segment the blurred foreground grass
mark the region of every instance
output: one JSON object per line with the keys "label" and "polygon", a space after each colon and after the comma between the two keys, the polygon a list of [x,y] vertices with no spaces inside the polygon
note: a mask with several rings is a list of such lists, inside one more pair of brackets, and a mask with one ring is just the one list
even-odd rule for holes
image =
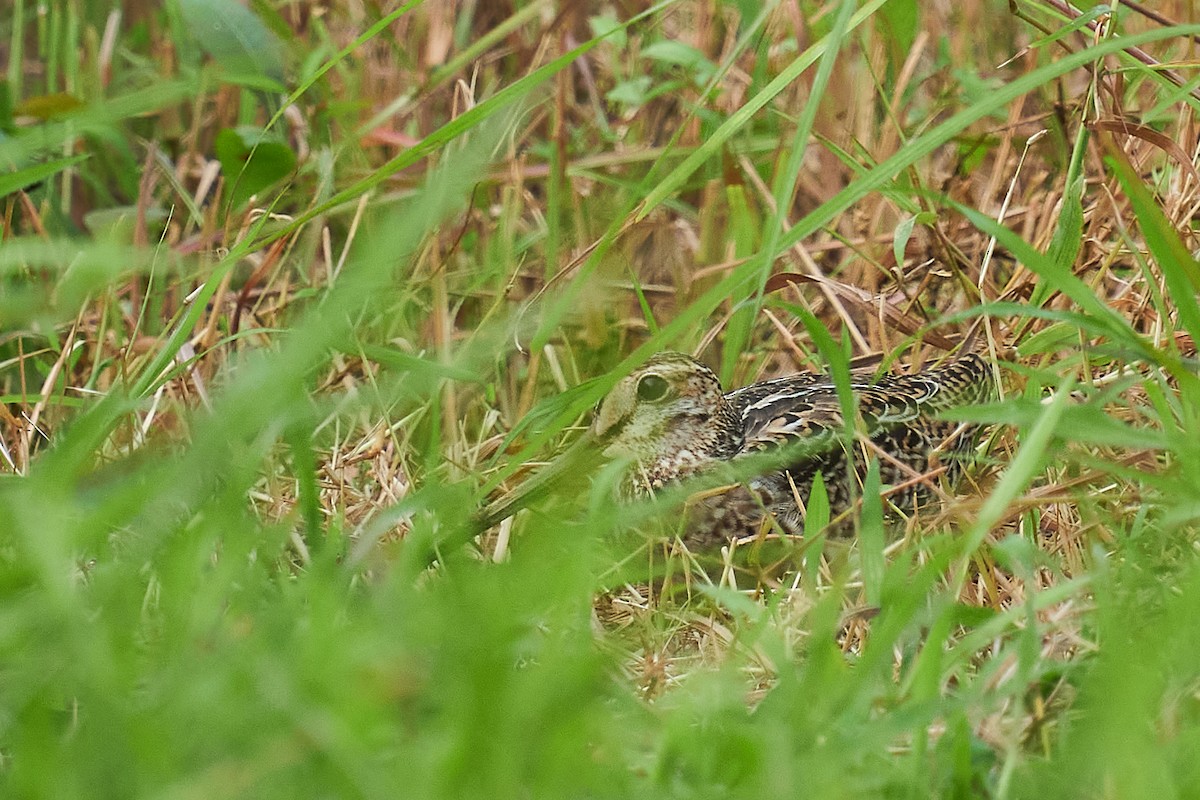
{"label": "blurred foreground grass", "polygon": [[[1164,2],[1156,20],[1128,4],[1066,15],[1056,2],[881,3],[411,3],[383,16],[356,3],[15,1],[0,17],[0,196],[0,783],[9,797],[491,797],[638,796],[1177,797],[1200,791],[1200,557],[1200,387],[1196,375],[1197,86],[1189,4]],[[614,508],[601,487],[554,500],[502,530],[468,542],[467,519],[488,493],[522,478],[527,462],[547,456],[622,370],[659,348],[696,350],[731,384],[875,352],[901,370],[936,359],[981,317],[983,342],[1005,367],[1004,402],[963,413],[995,424],[985,457],[957,499],[908,519],[887,546],[876,525],[857,541],[810,549],[799,576],[714,581],[638,529],[647,508]]]}

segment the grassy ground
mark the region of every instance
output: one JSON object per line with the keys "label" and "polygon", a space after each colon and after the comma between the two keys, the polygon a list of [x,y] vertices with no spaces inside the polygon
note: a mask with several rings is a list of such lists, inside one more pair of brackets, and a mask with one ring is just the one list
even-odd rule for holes
{"label": "grassy ground", "polygon": [[[1074,11],[1052,0],[724,3],[413,2],[393,12],[374,3],[13,1],[0,16],[0,200],[0,784],[6,797],[1135,797],[1191,796],[1200,791],[1200,537],[1200,393],[1194,339],[1200,332],[1195,226],[1199,197],[1195,7],[1183,1]],[[758,553],[714,578],[647,532],[653,508],[612,506],[600,476],[473,540],[470,514],[554,453],[616,378],[657,349],[696,352],[730,385],[880,354],[887,368],[908,371],[946,356],[971,328],[1004,379],[1003,399],[962,415],[992,423],[970,477],[941,503],[883,528],[870,504],[852,542],[809,543],[790,569],[766,570]]]}

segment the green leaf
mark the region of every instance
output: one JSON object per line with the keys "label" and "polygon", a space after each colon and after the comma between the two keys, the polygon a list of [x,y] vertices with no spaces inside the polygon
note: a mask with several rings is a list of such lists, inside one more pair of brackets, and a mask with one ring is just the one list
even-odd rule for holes
{"label": "green leaf", "polygon": [[1032,355],[1053,352],[1071,347],[1077,346],[1080,334],[1078,326],[1064,322],[1057,322],[1031,335],[1018,345],[1018,355],[1024,358]]}
{"label": "green leaf", "polygon": [[[122,244],[130,244],[133,240],[133,233],[139,210],[137,205],[124,205],[97,209],[87,212],[84,216],[85,225],[97,240],[107,241]],[[155,205],[141,209],[144,221],[153,225],[156,230],[161,230],[160,226],[170,218],[168,211],[160,206]]]}
{"label": "green leaf", "polygon": [[1048,255],[1061,269],[1071,270],[1081,248],[1082,242],[1083,218],[1082,196],[1085,183],[1084,175],[1077,175],[1068,184],[1064,193],[1062,210],[1050,244]]}
{"label": "green leaf", "polygon": [[897,225],[894,236],[893,247],[897,267],[904,264],[906,248],[916,224],[928,225],[936,221],[936,215],[932,212],[923,212],[903,220]]}
{"label": "green leaf", "polygon": [[1052,33],[1035,40],[1027,46],[1029,50],[1038,49],[1047,45],[1055,43],[1084,28],[1089,24],[1102,17],[1112,13],[1112,7],[1107,4],[1099,4],[1084,12],[1063,26],[1057,29]]}
{"label": "green leaf", "polygon": [[279,180],[292,173],[296,165],[296,156],[288,146],[279,141],[268,138],[258,129],[251,128],[223,129],[216,137],[214,148],[227,182],[229,203],[235,208],[242,206],[245,202]]}
{"label": "green leaf", "polygon": [[[1047,405],[1039,405],[1036,418],[1032,421],[1027,433],[1023,433],[1020,448],[1008,464],[977,516],[967,535],[959,538],[957,542],[959,553],[964,557],[974,552],[1002,517],[1006,509],[1032,481],[1036,473],[1053,453],[1050,444],[1067,409],[1071,391],[1074,387],[1074,380],[1068,377],[1060,385]],[[966,558],[959,565],[956,585],[961,586],[965,580]]]}
{"label": "green leaf", "polygon": [[194,91],[192,86],[180,81],[160,80],[148,86],[134,90],[126,94],[98,98],[87,106],[70,113],[65,120],[55,120],[9,137],[0,136],[0,163],[11,164],[28,162],[36,154],[51,151],[61,153],[63,147],[85,133],[107,136],[111,134],[115,126],[127,119],[150,114],[191,97]]}
{"label": "green leaf", "polygon": [[756,621],[762,619],[764,612],[764,606],[748,597],[745,593],[721,586],[707,585],[702,585],[698,587],[700,593],[710,598],[732,614],[740,615],[749,620]]}
{"label": "green leaf", "polygon": [[947,200],[949,204],[965,216],[976,228],[993,237],[1053,289],[1060,292],[1072,300],[1098,324],[1102,326],[1114,340],[1128,344],[1140,350],[1144,345],[1125,319],[1097,297],[1090,287],[1086,284],[1069,269],[1065,269],[1032,246],[1011,230],[998,223],[990,217],[966,206]]}
{"label": "green leaf", "polygon": [[[1070,441],[1117,448],[1127,448],[1135,450],[1161,450],[1168,451],[1178,449],[1179,444],[1161,432],[1143,427],[1136,427],[1121,421],[1109,414],[1097,403],[1067,405],[1063,410],[1057,424],[1054,435]],[[1031,428],[1042,418],[1046,407],[1038,401],[1015,398],[1005,403],[982,406],[972,409],[956,409],[945,416],[957,420],[976,421],[1001,424],[1014,427]]]}
{"label": "green leaf", "polygon": [[629,80],[620,82],[605,94],[605,98],[610,102],[623,104],[629,106],[641,106],[648,98],[648,94],[653,82],[651,77],[642,75]]}
{"label": "green leaf", "polygon": [[234,0],[180,0],[180,9],[192,35],[202,49],[228,73],[240,75],[263,75],[282,81],[284,74],[283,49],[279,40],[252,11]]}
{"label": "green leaf", "polygon": [[651,44],[642,50],[643,57],[666,64],[683,67],[691,73],[697,83],[704,83],[715,73],[716,67],[701,51],[687,44],[673,40],[661,40]]}
{"label": "green leaf", "polygon": [[85,106],[84,102],[72,95],[62,92],[53,94],[31,97],[18,104],[14,110],[16,116],[32,117],[44,121],[67,115]]}
{"label": "green leaf", "polygon": [[916,37],[920,7],[917,0],[892,0],[880,9],[880,21],[879,32],[887,42],[893,58],[898,62],[902,62],[907,56]]}
{"label": "green leaf", "polygon": [[10,133],[15,131],[14,116],[14,110],[11,89],[7,82],[0,82],[0,138],[3,138],[3,133]]}
{"label": "green leaf", "polygon": [[0,176],[0,197],[4,196],[29,187],[88,158],[88,154],[78,154],[78,155],[34,165]]}
{"label": "green leaf", "polygon": [[628,42],[628,37],[619,20],[610,11],[589,18],[588,23],[594,37],[599,38],[609,37],[611,44],[618,49],[624,49]]}

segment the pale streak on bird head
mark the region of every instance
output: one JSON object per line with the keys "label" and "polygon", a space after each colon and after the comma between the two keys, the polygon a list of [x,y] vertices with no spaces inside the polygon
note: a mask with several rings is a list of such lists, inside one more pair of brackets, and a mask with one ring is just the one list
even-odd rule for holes
{"label": "pale streak on bird head", "polygon": [[656,356],[616,384],[600,405],[592,427],[592,435],[603,445],[605,456],[656,459],[675,450],[704,446],[705,442],[696,438],[697,430],[725,405],[717,376],[694,359],[679,353],[665,353]]}

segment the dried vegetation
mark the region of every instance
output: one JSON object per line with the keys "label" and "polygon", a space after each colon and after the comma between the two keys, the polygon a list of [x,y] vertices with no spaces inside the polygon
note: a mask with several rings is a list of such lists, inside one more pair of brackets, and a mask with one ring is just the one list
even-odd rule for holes
{"label": "dried vegetation", "polygon": [[[12,112],[0,153],[17,175],[34,163],[31,130],[60,136],[42,161],[87,154],[5,195],[0,347],[0,434],[10,558],[32,558],[31,509],[60,495],[58,554],[144,598],[142,616],[113,617],[153,654],[172,624],[159,598],[189,587],[164,540],[193,530],[213,564],[250,552],[264,587],[338,574],[357,604],[413,603],[423,624],[456,629],[459,691],[517,663],[592,718],[560,733],[596,760],[579,774],[544,772],[515,758],[512,786],[604,785],[594,774],[628,770],[613,786],[667,794],[698,786],[761,790],[781,763],[808,774],[816,794],[845,781],[845,792],[1009,795],[1015,786],[1055,786],[1055,768],[1114,798],[1144,784],[1057,729],[1077,705],[1097,726],[1124,724],[1096,708],[1114,669],[1166,669],[1147,712],[1178,786],[1190,775],[1175,757],[1198,728],[1194,669],[1172,671],[1134,646],[1102,659],[1106,626],[1145,605],[1163,637],[1177,596],[1194,599],[1200,391],[1196,381],[1198,156],[1196,42],[1190,3],[1121,4],[1116,16],[1057,3],[890,3],[852,18],[836,3],[523,3],[431,0],[356,42],[377,19],[374,3],[254,4],[274,33],[295,101],[281,112],[271,64],[183,34],[189,13],[133,3],[110,13],[63,2],[50,13],[77,23],[86,58],[71,70],[31,20],[14,17],[6,28]],[[713,583],[668,543],[621,538],[622,510],[588,514],[568,499],[463,546],[454,536],[483,497],[516,484],[577,425],[610,380],[652,350],[697,352],[732,386],[849,357],[908,371],[945,357],[971,329],[1004,373],[1004,402],[972,414],[995,425],[959,494],[901,523],[894,542],[837,543],[768,578],[727,570]],[[424,713],[438,731],[510,704],[551,702],[519,682],[464,716],[429,686],[437,636],[396,644],[352,624],[337,634],[367,655],[338,656],[314,681],[335,681],[346,657],[370,686],[347,704],[379,702],[389,747]],[[266,741],[246,755],[178,746],[203,767],[191,788],[233,786],[222,758],[251,771],[280,744]],[[259,606],[234,604],[214,638],[262,635]],[[473,785],[445,758],[419,747],[422,775],[452,789]],[[3,723],[0,764],[16,786],[32,750]],[[819,767],[826,725],[835,744],[860,743],[864,754]],[[763,742],[790,719],[805,743],[778,753]],[[837,56],[798,71],[797,59],[827,35]],[[66,678],[52,692],[62,703],[99,694]],[[275,757],[280,771],[311,758],[329,741]],[[128,99],[127,117],[99,119],[99,98]],[[1161,657],[1181,665],[1200,649],[1193,635]],[[362,794],[392,784],[348,769]],[[436,614],[433,599],[490,606]],[[620,678],[590,695],[600,663]],[[108,607],[98,595],[80,599],[79,615]],[[337,733],[335,746],[358,747],[369,737]],[[585,46],[539,81],[535,71]],[[513,663],[473,653],[493,645]],[[691,723],[712,739],[691,743]]]}

